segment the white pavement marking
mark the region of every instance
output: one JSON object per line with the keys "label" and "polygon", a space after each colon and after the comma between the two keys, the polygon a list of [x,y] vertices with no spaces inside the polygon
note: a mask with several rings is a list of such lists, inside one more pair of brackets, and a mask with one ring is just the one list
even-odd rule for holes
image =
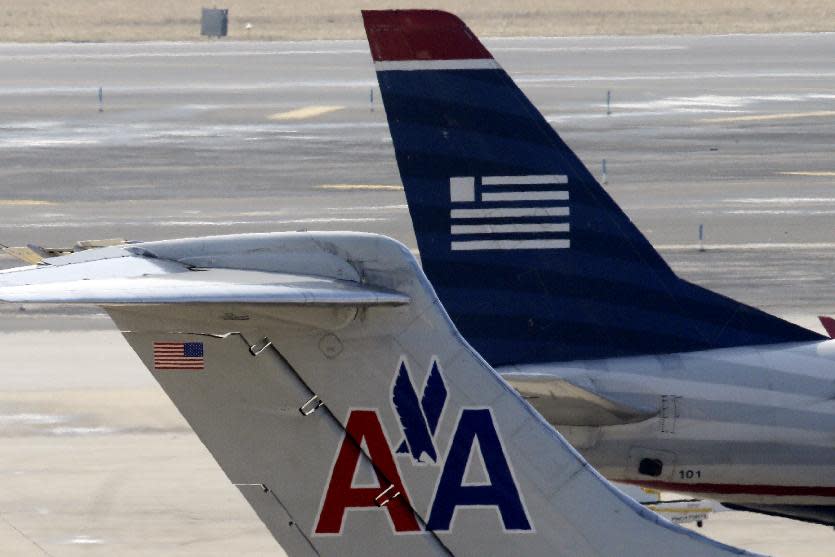
{"label": "white pavement marking", "polygon": [[331,190],[373,190],[396,191],[402,191],[403,187],[399,185],[375,184],[323,184],[315,187],[318,189]]}
{"label": "white pavement marking", "polygon": [[[800,250],[835,250],[835,243],[831,242],[812,242],[808,243],[790,242],[783,243],[731,243],[709,244],[705,246],[708,250],[777,250],[786,252]],[[653,246],[660,251],[675,251],[698,250],[700,246],[698,243],[690,243],[686,244],[660,244]]]}
{"label": "white pavement marking", "polygon": [[770,114],[709,118],[703,118],[696,121],[700,123],[722,123],[745,122],[771,121],[806,118],[814,118],[835,117],[835,111],[826,110],[828,111],[795,112],[788,113]]}

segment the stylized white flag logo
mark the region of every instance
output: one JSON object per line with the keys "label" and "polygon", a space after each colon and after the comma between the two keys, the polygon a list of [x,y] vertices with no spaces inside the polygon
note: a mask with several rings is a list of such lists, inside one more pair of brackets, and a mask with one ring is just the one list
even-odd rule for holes
{"label": "stylized white flag logo", "polygon": [[[564,175],[529,175],[525,176],[483,176],[477,189],[476,177],[450,177],[450,197],[451,201],[450,222],[451,250],[456,251],[551,249],[565,249],[571,247],[567,233],[571,230],[568,220],[570,213],[569,205],[568,177]],[[554,233],[565,233],[556,238]]]}

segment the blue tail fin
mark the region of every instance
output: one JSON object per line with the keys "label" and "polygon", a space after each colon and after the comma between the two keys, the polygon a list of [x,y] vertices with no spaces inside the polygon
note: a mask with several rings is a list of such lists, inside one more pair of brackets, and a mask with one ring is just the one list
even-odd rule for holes
{"label": "blue tail fin", "polygon": [[689,351],[723,347],[823,339],[820,335],[678,278],[469,29],[456,17],[445,12],[415,10],[398,12],[364,12],[365,24],[424,269],[461,334],[493,365]]}

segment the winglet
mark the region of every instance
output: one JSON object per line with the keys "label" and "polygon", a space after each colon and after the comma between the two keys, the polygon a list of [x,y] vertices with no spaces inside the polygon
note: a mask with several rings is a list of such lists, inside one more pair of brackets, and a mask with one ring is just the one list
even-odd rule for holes
{"label": "winglet", "polygon": [[428,61],[493,59],[490,53],[461,19],[450,13],[434,10],[364,10],[362,14],[374,62],[395,61]]}
{"label": "winglet", "polygon": [[835,338],[835,318],[827,316],[819,316],[820,321],[830,338]]}

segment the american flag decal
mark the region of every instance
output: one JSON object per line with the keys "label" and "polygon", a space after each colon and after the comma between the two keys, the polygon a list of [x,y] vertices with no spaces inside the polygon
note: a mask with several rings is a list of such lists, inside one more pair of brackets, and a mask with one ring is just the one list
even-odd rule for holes
{"label": "american flag decal", "polygon": [[203,370],[205,362],[204,359],[204,347],[202,342],[153,342],[154,360],[154,370]]}
{"label": "american flag decal", "polygon": [[564,175],[528,175],[514,176],[450,177],[450,249],[456,251],[554,249],[565,249],[570,247],[569,202],[568,177]]}

